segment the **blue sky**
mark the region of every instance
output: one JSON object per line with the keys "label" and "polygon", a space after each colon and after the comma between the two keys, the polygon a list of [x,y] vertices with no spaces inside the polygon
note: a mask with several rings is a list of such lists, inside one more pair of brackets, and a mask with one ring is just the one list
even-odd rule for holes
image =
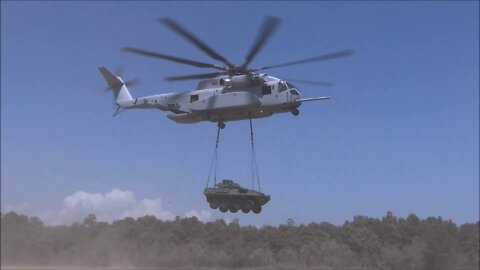
{"label": "blue sky", "polygon": [[[40,216],[51,224],[71,222],[92,211],[107,220],[129,215],[155,214],[161,218],[196,214],[205,220],[218,218],[239,219],[241,224],[280,224],[291,218],[300,223],[327,221],[338,225],[357,214],[381,218],[389,210],[400,217],[413,212],[421,217],[441,216],[459,223],[478,221],[479,217],[479,28],[479,2],[194,2],[21,2],[1,1],[1,145],[2,211],[13,210]],[[234,63],[241,64],[265,14],[282,18],[282,24],[269,43],[253,62],[252,66],[271,65],[350,48],[357,52],[354,56],[333,61],[273,69],[268,73],[274,76],[335,82],[335,87],[326,88],[297,84],[305,97],[332,95],[334,100],[301,105],[299,117],[283,114],[255,121],[256,145],[262,189],[273,197],[260,215],[225,214],[209,209],[202,192],[205,185],[214,145],[216,124],[207,122],[191,125],[179,125],[168,119],[164,112],[152,110],[128,111],[114,118],[110,95],[95,93],[105,84],[96,67],[103,65],[112,69],[121,64],[125,66],[125,78],[141,77],[143,84],[129,89],[134,96],[193,89],[197,81],[167,83],[162,77],[205,71],[191,67],[121,52],[122,47],[131,46],[211,63],[217,63],[155,20],[161,17],[172,17]],[[248,121],[230,122],[223,132],[219,155],[219,176],[234,179],[248,187],[251,183]]]}

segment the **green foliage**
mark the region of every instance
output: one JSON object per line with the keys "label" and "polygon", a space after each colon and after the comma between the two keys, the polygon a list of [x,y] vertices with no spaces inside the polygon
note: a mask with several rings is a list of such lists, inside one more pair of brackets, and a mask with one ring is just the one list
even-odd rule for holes
{"label": "green foliage", "polygon": [[241,268],[289,268],[293,267],[339,269],[479,269],[479,223],[458,226],[451,221],[432,217],[423,220],[412,214],[405,218],[397,218],[390,211],[381,219],[358,216],[339,227],[325,222],[297,225],[292,218],[282,225],[257,227],[240,225],[237,219],[227,225],[224,220],[202,223],[196,218],[177,218],[172,221],[162,221],[153,216],[147,216],[136,219],[130,218],[115,221],[110,224],[98,221],[93,214],[87,216],[81,224],[75,223],[69,226],[45,227],[41,220],[10,212],[1,217],[1,250],[2,266],[47,266],[126,267]]}

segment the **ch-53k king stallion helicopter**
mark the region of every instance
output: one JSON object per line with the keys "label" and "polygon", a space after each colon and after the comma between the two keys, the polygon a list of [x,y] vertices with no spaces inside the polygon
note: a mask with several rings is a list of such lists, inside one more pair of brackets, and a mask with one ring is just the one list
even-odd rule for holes
{"label": "ch-53k king stallion helicopter", "polygon": [[[266,16],[257,37],[245,58],[244,63],[238,66],[233,64],[179,24],[170,18],[163,18],[158,20],[214,59],[223,63],[224,65],[211,64],[145,50],[131,47],[124,48],[124,50],[133,53],[202,68],[212,68],[218,70],[217,72],[168,77],[167,81],[174,81],[196,79],[206,79],[200,81],[195,90],[190,91],[133,98],[127,88],[134,81],[125,81],[120,77],[113,74],[104,67],[98,67],[109,86],[108,90],[113,90],[117,110],[114,115],[128,109],[156,109],[173,112],[166,117],[178,123],[194,123],[202,121],[217,122],[219,129],[223,129],[226,121],[243,120],[267,117],[277,113],[290,112],[297,117],[299,113],[298,107],[304,102],[329,99],[329,97],[302,98],[299,89],[286,80],[278,78],[257,72],[269,69],[345,57],[353,54],[353,50],[347,50],[274,65],[253,68],[248,66],[261,49],[262,49],[278,27],[280,22],[279,18]],[[322,85],[330,85],[327,83],[296,80],[300,82]]]}

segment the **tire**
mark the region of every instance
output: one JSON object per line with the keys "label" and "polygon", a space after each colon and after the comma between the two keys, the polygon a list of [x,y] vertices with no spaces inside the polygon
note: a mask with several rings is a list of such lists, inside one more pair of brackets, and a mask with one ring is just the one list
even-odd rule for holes
{"label": "tire", "polygon": [[237,200],[234,200],[231,204],[229,208],[230,212],[235,213],[239,211],[242,207],[241,201],[239,199],[235,199]]}
{"label": "tire", "polygon": [[249,200],[247,200],[243,202],[242,207],[242,212],[245,213],[249,213],[252,209],[254,205],[253,201]]}
{"label": "tire", "polygon": [[210,202],[210,206],[212,209],[216,209],[219,208],[220,205],[218,200],[216,199],[212,199]]}
{"label": "tire", "polygon": [[228,211],[229,207],[229,202],[225,200],[221,200],[223,201],[220,201],[220,203],[219,207],[220,211],[224,213]]}
{"label": "tire", "polygon": [[258,204],[255,204],[255,205],[252,210],[254,212],[252,213],[259,214],[262,210],[262,206]]}

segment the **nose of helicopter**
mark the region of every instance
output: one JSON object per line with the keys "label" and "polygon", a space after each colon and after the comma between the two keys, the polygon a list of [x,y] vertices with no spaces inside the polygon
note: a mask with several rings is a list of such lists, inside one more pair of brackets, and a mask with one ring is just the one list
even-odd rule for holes
{"label": "nose of helicopter", "polygon": [[295,89],[290,89],[289,92],[290,93],[292,102],[296,102],[296,100],[300,99],[300,91],[299,93],[298,89],[294,88]]}

